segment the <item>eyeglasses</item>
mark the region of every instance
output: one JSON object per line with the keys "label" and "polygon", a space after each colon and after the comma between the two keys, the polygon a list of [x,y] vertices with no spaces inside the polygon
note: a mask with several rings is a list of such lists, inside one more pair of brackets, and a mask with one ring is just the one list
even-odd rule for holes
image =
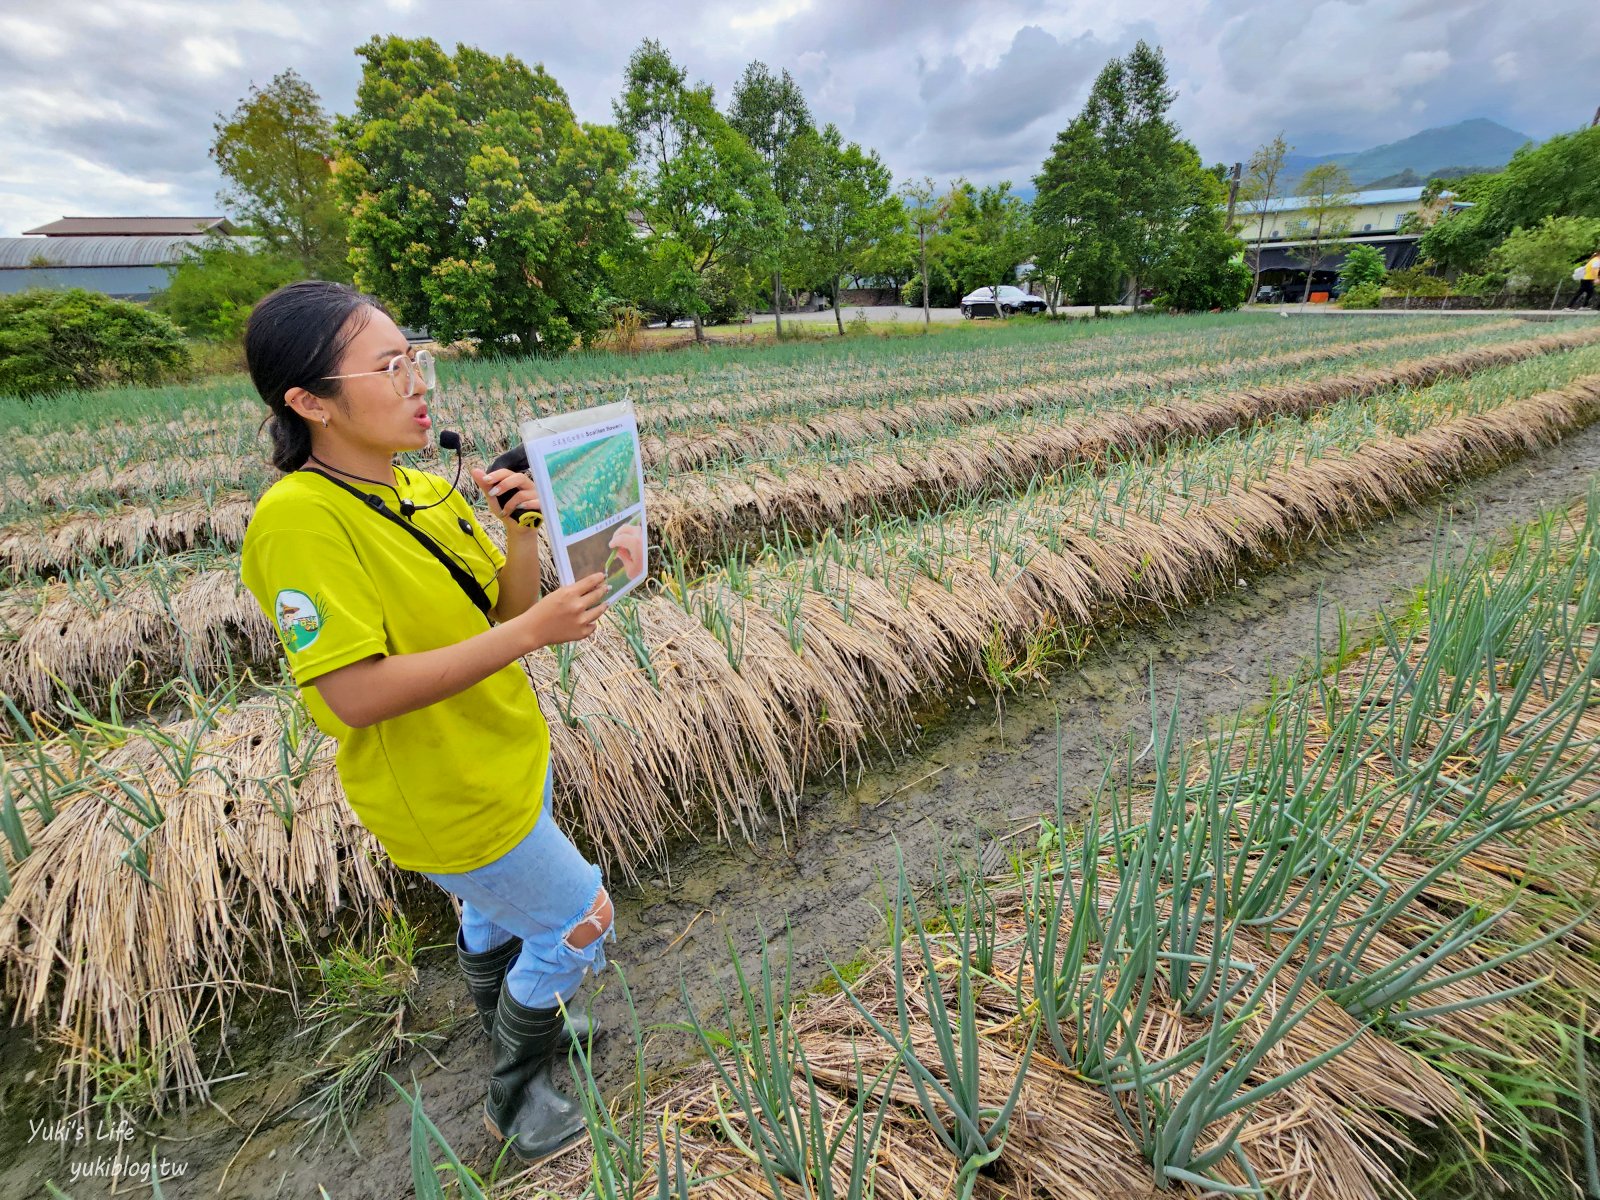
{"label": "eyeglasses", "polygon": [[412,357],[405,354],[396,355],[383,370],[324,376],[325,379],[343,379],[383,374],[387,374],[398,395],[405,398],[432,390],[436,384],[436,370],[434,356],[428,350],[420,350]]}

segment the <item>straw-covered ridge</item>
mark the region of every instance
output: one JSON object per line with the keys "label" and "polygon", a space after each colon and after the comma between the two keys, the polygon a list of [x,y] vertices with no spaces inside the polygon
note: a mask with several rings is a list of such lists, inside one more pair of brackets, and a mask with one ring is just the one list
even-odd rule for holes
{"label": "straw-covered ridge", "polygon": [[[1035,479],[1078,466],[1100,469],[1113,456],[1217,434],[1285,415],[1305,415],[1345,400],[1493,369],[1600,342],[1600,330],[1585,330],[1493,346],[1474,347],[1377,368],[1116,409],[1100,414],[952,427],[927,440],[899,438],[863,447],[858,456],[833,455],[769,465],[747,464],[737,472],[687,473],[647,489],[653,540],[668,553],[657,555],[656,570],[675,559],[679,570],[728,555],[753,553],[766,544],[815,538],[822,530],[897,514],[936,511],[967,500],[1014,493]],[[207,685],[221,678],[230,650],[260,663],[277,653],[271,630],[239,586],[235,558],[210,546],[193,560],[213,559],[209,569],[175,576],[162,564],[130,570],[90,568],[83,586],[46,582],[36,600],[37,618],[0,646],[0,687],[30,706],[47,707],[67,688],[80,695],[103,693],[130,661],[140,661],[151,679],[182,672]],[[215,509],[183,505],[162,522],[179,545],[244,524],[249,508],[244,502]],[[114,537],[139,527],[137,519],[112,522],[97,536],[93,519],[85,516],[46,536],[13,542],[38,559],[70,537]],[[1600,365],[1582,354],[1558,359],[1555,376]],[[556,583],[546,548],[546,585]]]}
{"label": "straw-covered ridge", "polygon": [[707,1060],[650,1091],[642,1078],[608,1109],[578,1056],[592,1140],[494,1192],[498,1200],[549,1194],[670,1197],[1041,1196],[1071,1200],[1164,1193],[1362,1200],[1406,1194],[1406,1171],[1436,1158],[1504,1194],[1577,1194],[1585,1185],[1584,1073],[1581,1041],[1597,1032],[1583,1000],[1600,986],[1594,873],[1600,726],[1590,665],[1600,623],[1600,495],[1565,519],[1536,525],[1499,567],[1485,548],[1426,587],[1422,617],[1409,627],[1387,626],[1375,649],[1297,686],[1202,746],[1179,747],[1160,713],[1145,783],[1117,770],[1081,829],[1067,828],[1058,791],[1040,843],[994,876],[957,864],[919,903],[901,872],[887,900],[890,946],[855,979],[834,972],[834,994],[796,999],[781,951],[736,966],[723,1011],[690,1016]]}
{"label": "straw-covered ridge", "polygon": [[[745,438],[740,454],[785,452],[886,438],[1009,413],[1035,412],[1043,419],[1085,414],[1102,405],[1134,405],[1154,391],[1276,374],[1287,368],[1370,358],[1378,348],[1395,350],[1445,341],[1467,348],[1491,338],[1508,345],[1526,338],[1524,322],[1507,321],[1385,338],[1324,343],[1298,350],[1236,337],[1203,347],[1207,361],[1194,361],[1199,347],[1184,345],[1078,359],[1030,363],[1028,377],[1015,381],[985,375],[963,360],[957,373],[982,390],[959,395],[946,362],[914,379],[897,378],[890,389],[873,376],[842,390],[837,386],[805,421],[737,425],[733,434],[703,418],[687,429],[667,400],[642,400],[637,407],[645,434],[641,442],[654,493],[670,495],[681,468],[729,458],[731,447],[716,448],[717,437]],[[274,478],[259,454],[209,453],[175,456],[151,445],[151,457],[118,464],[101,461],[86,464],[82,472],[31,481],[35,511],[0,527],[0,564],[18,576],[69,570],[82,561],[123,562],[147,553],[183,551],[204,543],[235,546],[253,508],[252,499]],[[467,406],[454,423],[478,446],[499,446],[518,414],[497,407]],[[1176,352],[1183,366],[1152,372],[1135,370],[1142,362],[1169,363]],[[462,397],[450,395],[439,404],[446,411],[461,409]],[[717,405],[717,411],[751,401],[748,396]],[[805,405],[787,396],[789,412],[806,411]],[[476,496],[469,480],[463,490]]]}
{"label": "straw-covered ridge", "polygon": [[[1234,324],[1211,328],[1202,318],[1165,326],[1075,339],[1050,330],[985,346],[981,340],[902,339],[892,346],[858,345],[848,356],[784,369],[763,356],[760,372],[732,364],[702,374],[642,373],[615,384],[600,378],[581,380],[555,397],[523,368],[461,361],[450,363],[433,406],[442,425],[454,425],[477,451],[490,457],[501,449],[519,421],[534,412],[580,407],[627,395],[637,402],[650,462],[663,436],[711,432],[727,419],[807,417],[838,409],[916,404],[958,393],[1006,398],[1053,382],[1177,370],[1174,379],[1238,378],[1250,365],[1321,347],[1320,362],[1375,353],[1380,348],[1526,336],[1525,321],[1419,320],[1403,327],[1380,321]],[[38,431],[9,445],[0,460],[0,508],[12,528],[36,527],[62,513],[109,512],[122,502],[162,502],[239,489],[255,495],[273,479],[259,431],[261,403],[233,383],[219,388],[154,391],[138,420],[98,421]],[[202,399],[214,420],[191,411],[176,419],[162,419],[164,407]],[[504,368],[506,382],[485,388],[477,379]],[[50,411],[72,407],[58,400]],[[104,400],[89,409],[101,414]]]}
{"label": "straw-covered ridge", "polygon": [[[1015,648],[1063,626],[1091,627],[1197,598],[1249,562],[1419,499],[1464,477],[1538,448],[1600,417],[1600,380],[1588,378],[1550,392],[1462,396],[1449,403],[1384,396],[1340,403],[1309,422],[1287,419],[1165,454],[1150,452],[1001,501],[879,527],[724,569],[619,607],[592,640],[526,662],[551,726],[559,814],[611,868],[631,876],[679,831],[709,820],[724,838],[787,815],[800,781],[895,737],[916,703],[975,672],[996,647]],[[137,726],[85,713],[56,739],[37,724],[6,764],[8,794],[50,814],[7,834],[7,894],[0,908],[0,965],[19,1014],[120,1054],[156,1047],[163,1083],[203,1092],[203,1075],[187,1032],[241,988],[240,963],[343,902],[361,910],[389,894],[394,880],[338,798],[331,753],[286,688],[252,696],[235,687],[185,697],[197,720],[178,726]],[[144,739],[154,752],[133,766],[100,758],[106,746]],[[1413,432],[1397,436],[1384,417],[1405,416]]]}
{"label": "straw-covered ridge", "polygon": [[[863,439],[884,439],[943,424],[970,422],[1052,408],[1088,407],[1118,400],[1128,404],[1155,392],[1208,383],[1272,377],[1283,371],[1371,356],[1373,343],[1356,340],[1282,351],[1265,360],[1255,356],[1223,358],[1150,370],[1129,369],[1139,364],[1124,359],[1080,380],[1039,377],[998,391],[991,380],[978,392],[954,388],[948,378],[930,385],[931,394],[907,397],[894,395],[847,406],[832,404],[816,414],[761,419],[736,410],[692,428],[678,428],[641,440],[646,462],[670,472],[793,452],[823,445],[846,445]],[[1390,351],[1446,340],[1465,340],[1444,331],[1391,339],[1383,344]],[[1477,341],[1489,334],[1526,332],[1498,324],[1473,330],[1467,336]]]}

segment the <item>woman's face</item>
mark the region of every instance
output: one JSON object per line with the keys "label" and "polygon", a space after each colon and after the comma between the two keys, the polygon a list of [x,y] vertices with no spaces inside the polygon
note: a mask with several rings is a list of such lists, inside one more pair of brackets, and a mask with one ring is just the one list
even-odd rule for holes
{"label": "woman's face", "polygon": [[384,313],[370,309],[352,319],[366,318],[363,326],[345,348],[336,373],[350,377],[341,379],[338,400],[344,411],[335,413],[334,422],[345,436],[387,452],[422,449],[430,443],[431,420],[427,408],[427,394],[421,390],[420,380],[414,385],[417,390],[407,397],[400,394],[407,382],[404,373],[392,380],[386,369],[397,355],[409,355],[408,343],[392,319]]}

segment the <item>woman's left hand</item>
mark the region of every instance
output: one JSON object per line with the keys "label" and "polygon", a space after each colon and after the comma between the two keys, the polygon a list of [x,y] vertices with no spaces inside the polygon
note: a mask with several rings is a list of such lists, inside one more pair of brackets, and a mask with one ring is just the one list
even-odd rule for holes
{"label": "woman's left hand", "polygon": [[541,506],[536,487],[527,475],[504,468],[486,472],[474,466],[471,474],[480,491],[487,497],[491,513],[501,520],[509,536],[534,533],[538,530],[520,524],[505,514],[518,509],[540,510]]}

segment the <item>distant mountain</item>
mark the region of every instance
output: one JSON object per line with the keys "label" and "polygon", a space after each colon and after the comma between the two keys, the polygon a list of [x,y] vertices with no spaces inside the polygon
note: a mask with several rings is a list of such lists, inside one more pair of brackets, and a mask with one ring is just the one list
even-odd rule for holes
{"label": "distant mountain", "polygon": [[1297,181],[1309,168],[1328,161],[1344,165],[1356,187],[1419,185],[1388,182],[1391,178],[1409,173],[1423,183],[1432,175],[1448,171],[1455,175],[1468,173],[1469,169],[1496,170],[1504,166],[1519,147],[1533,139],[1486,118],[1473,118],[1450,125],[1425,130],[1400,140],[1364,150],[1317,156],[1289,154],[1284,163],[1291,183]]}

